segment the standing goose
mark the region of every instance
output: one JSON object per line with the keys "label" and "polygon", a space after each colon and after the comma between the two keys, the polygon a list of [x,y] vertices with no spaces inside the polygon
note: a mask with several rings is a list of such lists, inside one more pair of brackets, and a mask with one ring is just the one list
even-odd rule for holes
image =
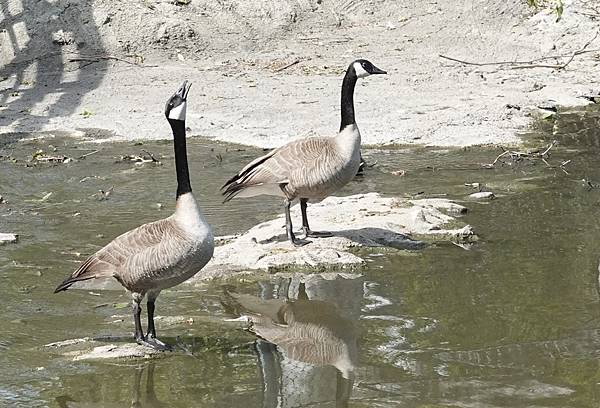
{"label": "standing goose", "polygon": [[[178,90],[166,103],[165,114],[173,132],[177,179],[176,210],[170,217],[143,225],[121,235],[84,261],[77,270],[55,289],[55,293],[66,290],[75,282],[98,278],[114,277],[133,295],[133,314],[135,325],[135,340],[140,344],[152,347],[159,350],[170,350],[169,346],[157,339],[154,322],[155,301],[161,290],[172,287],[185,281],[194,275],[205,266],[212,256],[214,248],[212,229],[203,216],[192,193],[189,177],[187,158],[185,129],[186,101],[191,84],[185,81]],[[147,335],[143,334],[140,317],[141,313],[141,302],[146,294],[148,298],[147,303],[148,322]]]}
{"label": "standing goose", "polygon": [[263,194],[283,197],[286,220],[286,230],[288,239],[296,246],[301,246],[311,242],[295,238],[290,215],[290,205],[295,199],[300,199],[304,237],[326,237],[332,235],[327,232],[314,232],[309,227],[306,211],[308,201],[320,201],[336,191],[349,182],[356,175],[360,165],[361,157],[360,153],[361,137],[355,119],[353,96],[357,78],[363,78],[372,74],[386,74],[386,72],[376,67],[370,61],[359,59],[350,64],[343,79],[341,95],[341,123],[339,133],[334,137],[317,137],[295,140],[256,159],[243,168],[240,172],[225,183],[221,190],[226,202],[236,197],[249,197]]}

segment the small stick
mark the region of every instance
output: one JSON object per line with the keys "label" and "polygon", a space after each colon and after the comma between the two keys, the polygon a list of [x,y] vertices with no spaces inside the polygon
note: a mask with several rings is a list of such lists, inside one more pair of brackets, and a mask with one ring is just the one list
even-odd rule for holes
{"label": "small stick", "polygon": [[136,62],[132,62],[122,58],[111,55],[80,55],[82,56],[72,57],[67,60],[70,62],[87,61],[92,62],[98,62],[101,60],[113,60],[123,62],[132,65],[142,67],[156,67],[156,65],[143,65]]}
{"label": "small stick", "polygon": [[97,153],[102,149],[98,149],[98,150],[93,151],[85,154],[79,157],[80,160]]}
{"label": "small stick", "polygon": [[496,158],[491,165],[494,166],[499,160],[499,159],[508,154],[511,154],[511,151],[507,150],[506,150],[496,157]]}
{"label": "small stick", "polygon": [[592,38],[585,43],[580,49],[573,52],[569,59],[564,64],[552,65],[536,64],[528,65],[524,65],[511,67],[511,69],[532,68],[540,67],[543,68],[564,69],[573,61],[576,56],[581,54],[585,52],[586,48],[600,35],[600,28]]}
{"label": "small stick", "polygon": [[540,154],[541,157],[543,158],[554,146],[557,142],[556,140],[552,142],[551,143],[545,151]]}
{"label": "small stick", "polygon": [[482,62],[484,63],[473,62],[462,60],[455,58],[439,54],[439,57],[445,59],[461,63],[461,64],[479,66],[501,65],[519,63],[527,63],[532,61],[511,61],[489,62]]}
{"label": "small stick", "polygon": [[293,61],[293,62],[286,65],[274,71],[274,73],[278,73],[287,69],[301,62],[300,61],[298,58],[297,60]]}
{"label": "small stick", "polygon": [[[594,36],[589,40],[579,49],[570,54],[564,55],[550,56],[533,59],[529,61],[512,61],[486,62],[480,63],[467,61],[439,54],[439,57],[466,65],[482,66],[503,65],[511,65],[510,69],[544,68],[559,69],[564,69],[573,61],[576,56],[586,53],[600,51],[600,49],[587,50],[587,48],[600,34],[600,30],[598,30]],[[534,64],[534,62],[567,57],[568,55],[569,59],[563,64]]]}
{"label": "small stick", "polygon": [[160,161],[155,158],[153,154],[148,151],[144,149],[140,149],[143,150],[141,151],[147,154],[151,159],[153,162],[160,163]]}

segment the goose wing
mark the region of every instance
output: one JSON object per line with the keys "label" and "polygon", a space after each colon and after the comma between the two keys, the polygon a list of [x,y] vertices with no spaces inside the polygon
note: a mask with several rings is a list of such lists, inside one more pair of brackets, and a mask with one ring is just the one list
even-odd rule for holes
{"label": "goose wing", "polygon": [[125,287],[140,276],[167,268],[175,262],[178,244],[182,239],[182,232],[169,218],[142,225],[119,236],[97,252],[85,260],[76,271],[71,274],[54,292],[65,290],[75,282],[102,277],[116,277]]}
{"label": "goose wing", "polygon": [[243,168],[240,172],[226,182],[222,188],[225,201],[229,201],[245,188],[267,184],[287,184],[300,185],[311,178],[313,173],[318,173],[325,167],[334,151],[334,139],[326,137],[314,137],[293,141],[256,159]]}

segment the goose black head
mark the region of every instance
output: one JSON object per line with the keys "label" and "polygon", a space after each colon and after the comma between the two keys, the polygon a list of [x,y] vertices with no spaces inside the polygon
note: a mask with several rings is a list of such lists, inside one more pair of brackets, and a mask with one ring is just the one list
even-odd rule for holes
{"label": "goose black head", "polygon": [[373,65],[370,61],[363,59],[358,59],[351,64],[352,69],[355,71],[357,78],[363,78],[373,74],[387,74],[387,72],[380,69]]}
{"label": "goose black head", "polygon": [[191,84],[186,79],[179,88],[176,93],[171,96],[167,102],[165,108],[165,115],[168,120],[174,120],[185,121],[186,117],[186,111],[187,97]]}

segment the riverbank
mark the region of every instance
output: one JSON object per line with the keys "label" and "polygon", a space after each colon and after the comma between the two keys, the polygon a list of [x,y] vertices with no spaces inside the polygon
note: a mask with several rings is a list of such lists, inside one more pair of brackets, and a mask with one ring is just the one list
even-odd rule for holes
{"label": "riverbank", "polygon": [[[590,103],[579,96],[596,92],[600,39],[596,35],[599,19],[589,1],[567,1],[559,22],[553,9],[532,9],[522,0],[480,5],[469,1],[403,2],[282,1],[278,8],[263,0],[244,1],[227,5],[200,0],[183,5],[157,0],[127,4],[106,1],[86,2],[59,1],[45,8],[16,7],[12,17],[4,17],[10,28],[3,33],[2,60],[9,61],[0,70],[0,133],[64,130],[95,134],[94,129],[108,130],[114,139],[158,139],[171,137],[162,113],[164,103],[175,84],[186,78],[194,83],[188,120],[192,135],[262,147],[274,147],[299,137],[334,134],[339,126],[339,89],[344,68],[356,57],[367,58],[390,74],[362,80],[356,91],[356,112],[364,144],[414,144],[446,146],[489,144],[518,145],[518,134],[527,128],[541,107],[582,105]],[[445,59],[441,55],[476,63],[512,61],[516,64],[474,66]],[[567,65],[563,70],[531,65]]]}

